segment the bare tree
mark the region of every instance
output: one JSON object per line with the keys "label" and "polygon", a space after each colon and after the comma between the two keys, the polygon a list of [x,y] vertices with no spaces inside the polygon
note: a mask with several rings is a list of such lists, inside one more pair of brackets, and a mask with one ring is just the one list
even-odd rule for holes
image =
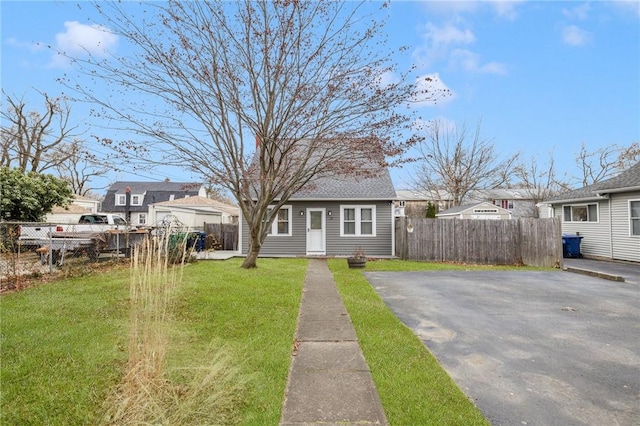
{"label": "bare tree", "polygon": [[576,155],[576,161],[580,175],[578,178],[582,186],[587,186],[609,178],[618,173],[628,168],[640,160],[640,143],[634,142],[628,146],[624,146],[613,144],[598,148],[593,151],[588,151],[584,142],[582,142],[580,150]]}
{"label": "bare tree", "polygon": [[474,132],[470,134],[466,124],[459,129],[440,120],[430,122],[425,140],[418,144],[419,158],[415,159],[418,163],[414,184],[419,189],[432,192],[437,191],[447,195],[454,206],[462,205],[470,191],[478,189],[492,189],[509,183],[510,173],[518,158],[517,154],[501,159],[497,153],[491,140],[485,139],[481,136],[481,122],[478,123]]}
{"label": "bare tree", "polygon": [[123,130],[135,132],[139,139],[122,144],[107,140],[129,162],[142,162],[187,167],[207,180],[228,190],[236,199],[248,226],[249,248],[243,267],[254,267],[270,224],[290,197],[322,176],[360,173],[366,164],[384,164],[387,158],[399,155],[416,140],[411,131],[412,113],[398,112],[412,100],[436,99],[436,94],[428,91],[417,93],[415,87],[428,87],[422,81],[415,85],[407,83],[407,74],[398,75],[381,38],[381,22],[367,8],[387,5],[348,2],[274,1],[243,1],[234,2],[193,2],[145,3],[142,17],[126,2],[96,3],[108,28],[137,50],[130,56],[112,56],[104,60],[93,58],[75,62],[89,75],[109,84],[120,95],[102,96],[90,92],[87,85],[75,86],[113,120],[119,120]]}
{"label": "bare tree", "polygon": [[19,99],[6,94],[3,90],[2,94],[6,101],[6,109],[1,112],[2,117],[5,122],[0,129],[0,140],[2,147],[0,162],[0,166],[16,168],[24,172],[42,172],[53,168],[67,160],[68,156],[66,152],[59,147],[74,138],[77,127],[70,125],[69,120],[71,109],[61,98],[53,98],[43,93],[44,103],[44,111],[29,111],[23,97]]}
{"label": "bare tree", "polygon": [[529,195],[534,202],[534,206],[532,206],[531,217],[539,217],[538,209],[535,205],[555,195],[570,189],[570,187],[566,180],[560,179],[557,174],[553,152],[549,153],[549,160],[545,163],[540,164],[536,156],[532,156],[529,161],[521,163],[514,168],[514,176],[518,181],[516,185],[527,190]]}
{"label": "bare tree", "polygon": [[[95,154],[85,149],[81,141],[75,140],[71,142],[62,144],[53,156],[55,167],[60,177],[69,182],[74,194],[84,196],[91,194],[93,188],[90,185],[92,178],[104,176],[109,172],[110,168],[106,167],[103,162],[99,161]],[[56,162],[58,155],[65,157]]]}

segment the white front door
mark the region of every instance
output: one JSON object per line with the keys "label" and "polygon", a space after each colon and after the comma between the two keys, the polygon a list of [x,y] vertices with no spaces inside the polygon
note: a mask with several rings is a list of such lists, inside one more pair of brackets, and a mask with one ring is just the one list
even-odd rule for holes
{"label": "white front door", "polygon": [[326,254],[325,241],[325,208],[307,208],[307,255],[322,255]]}

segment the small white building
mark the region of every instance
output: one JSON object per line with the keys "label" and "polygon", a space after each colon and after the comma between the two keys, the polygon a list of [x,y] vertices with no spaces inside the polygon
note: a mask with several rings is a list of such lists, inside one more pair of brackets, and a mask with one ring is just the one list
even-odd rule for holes
{"label": "small white building", "polygon": [[495,205],[489,202],[482,202],[454,207],[438,213],[436,218],[443,219],[481,219],[496,220],[511,219],[512,215],[511,211]]}
{"label": "small white building", "polygon": [[196,229],[202,229],[205,223],[223,224],[230,223],[237,223],[239,215],[239,208],[216,200],[200,196],[192,196],[190,197],[177,199],[151,204],[149,206],[149,224],[154,225],[162,221],[168,217],[174,217],[186,226]]}
{"label": "small white building", "polygon": [[73,224],[77,223],[82,215],[86,214],[97,213],[99,210],[100,201],[79,195],[75,195],[73,201],[66,208],[58,206],[54,206],[51,213],[47,213],[45,221],[50,223],[69,224]]}

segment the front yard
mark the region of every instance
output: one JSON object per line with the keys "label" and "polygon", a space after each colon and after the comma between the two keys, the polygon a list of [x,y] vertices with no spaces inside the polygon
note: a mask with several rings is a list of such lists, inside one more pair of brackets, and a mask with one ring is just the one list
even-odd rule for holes
{"label": "front yard", "polygon": [[[1,296],[1,342],[2,347],[0,424],[30,425],[108,424],[109,405],[126,369],[129,343],[129,270],[119,270],[63,280]],[[260,259],[257,270],[240,270],[240,258],[221,262],[200,262],[186,266],[171,315],[167,363],[167,373],[172,385],[188,393],[190,384],[187,371],[208,367],[214,359],[228,380],[223,380],[216,407],[209,424],[278,425],[307,263],[305,259]],[[393,316],[358,271],[348,270],[344,259],[333,259],[329,263],[356,330],[391,424],[486,424],[480,413],[453,383],[418,339]],[[367,268],[426,268],[428,264],[397,262],[370,262]]]}

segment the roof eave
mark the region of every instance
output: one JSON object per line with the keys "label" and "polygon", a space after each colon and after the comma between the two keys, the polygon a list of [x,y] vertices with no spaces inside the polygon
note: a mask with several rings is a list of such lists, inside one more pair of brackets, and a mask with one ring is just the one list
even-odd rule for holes
{"label": "roof eave", "polygon": [[602,192],[598,191],[594,192],[599,196],[605,196],[602,194],[616,193],[629,192],[640,191],[640,186],[630,186],[632,187],[615,188],[602,190]]}
{"label": "roof eave", "polygon": [[575,198],[562,199],[549,201],[544,201],[540,204],[558,204],[577,203],[591,201],[599,201],[606,200],[610,197],[606,196],[594,195],[596,196],[592,196]]}

